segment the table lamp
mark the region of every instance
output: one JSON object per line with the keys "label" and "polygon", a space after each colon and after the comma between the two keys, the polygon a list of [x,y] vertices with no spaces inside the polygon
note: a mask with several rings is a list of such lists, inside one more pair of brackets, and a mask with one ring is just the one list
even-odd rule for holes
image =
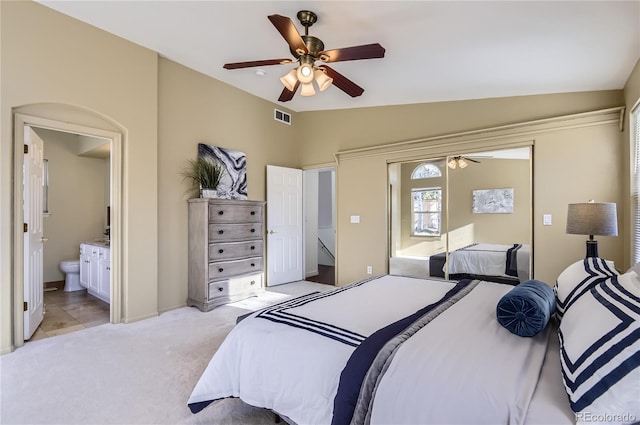
{"label": "table lamp", "polygon": [[586,243],[586,257],[598,257],[598,245],[596,240],[594,240],[594,235],[607,236],[617,236],[618,232],[616,203],[598,203],[591,201],[587,203],[568,204],[566,234],[590,235]]}

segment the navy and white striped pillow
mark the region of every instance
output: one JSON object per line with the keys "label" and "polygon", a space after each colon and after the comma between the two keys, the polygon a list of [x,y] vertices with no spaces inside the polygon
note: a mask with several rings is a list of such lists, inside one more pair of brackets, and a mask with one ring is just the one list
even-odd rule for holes
{"label": "navy and white striped pillow", "polygon": [[561,362],[564,384],[578,422],[587,422],[593,417],[614,418],[613,422],[632,423],[640,420],[640,279],[634,271],[623,275],[610,277],[593,286],[574,301],[570,308],[566,310],[559,329]]}
{"label": "navy and white striped pillow", "polygon": [[558,319],[562,319],[565,312],[577,299],[596,285],[611,277],[619,274],[616,270],[612,261],[607,260],[597,257],[588,257],[571,265],[564,270],[557,279],[554,289],[556,296],[556,311]]}

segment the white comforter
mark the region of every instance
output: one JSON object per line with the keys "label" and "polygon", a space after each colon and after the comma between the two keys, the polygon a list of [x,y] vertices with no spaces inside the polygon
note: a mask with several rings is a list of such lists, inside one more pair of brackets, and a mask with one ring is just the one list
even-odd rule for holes
{"label": "white comforter", "polygon": [[[342,370],[353,351],[358,340],[440,298],[453,287],[453,283],[394,276],[384,276],[356,286],[338,289],[329,296],[323,294],[305,305],[283,310],[282,323],[252,316],[240,322],[233,330],[211,360],[189,398],[189,404],[238,396],[248,404],[274,410],[299,424],[331,424],[333,404]],[[523,423],[545,353],[546,337],[520,338],[501,327],[495,318],[495,305],[510,286],[482,282],[464,298],[439,316],[406,342],[396,354],[377,391],[370,423]]]}
{"label": "white comforter", "polygon": [[[510,277],[505,274],[506,258],[506,253],[514,245],[490,244],[477,244],[451,252],[448,259],[449,274],[470,274],[488,276],[495,276]],[[528,245],[523,245],[516,253],[517,259],[518,277],[520,281],[527,280],[529,275],[529,255],[530,253]]]}

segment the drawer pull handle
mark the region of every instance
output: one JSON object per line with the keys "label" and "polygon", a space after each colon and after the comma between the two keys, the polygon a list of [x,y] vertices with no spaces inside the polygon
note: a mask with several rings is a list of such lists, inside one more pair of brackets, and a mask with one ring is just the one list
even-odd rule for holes
{"label": "drawer pull handle", "polygon": [[223,234],[224,232],[224,230],[220,230],[219,229],[218,234]]}
{"label": "drawer pull handle", "polygon": [[106,270],[109,271],[110,271],[110,267],[107,267]]}
{"label": "drawer pull handle", "polygon": [[251,211],[251,213],[249,213],[253,216],[256,214],[255,211]]}
{"label": "drawer pull handle", "polygon": [[218,253],[219,251],[219,254],[221,254],[225,251],[223,249],[219,249]]}
{"label": "drawer pull handle", "polygon": [[220,215],[223,215],[224,213],[224,211],[220,210],[222,211],[218,211],[219,216]]}
{"label": "drawer pull handle", "polygon": [[222,273],[224,269],[223,268],[219,268],[218,270],[221,274]]}
{"label": "drawer pull handle", "polygon": [[223,288],[222,287],[218,287],[218,291],[221,292],[223,291]]}
{"label": "drawer pull handle", "polygon": [[250,283],[250,285],[254,285],[255,283],[255,282],[253,279]]}
{"label": "drawer pull handle", "polygon": [[255,233],[255,229],[252,228],[250,231],[251,233]]}
{"label": "drawer pull handle", "polygon": [[250,248],[251,250],[255,250],[255,246],[251,246]]}
{"label": "drawer pull handle", "polygon": [[255,267],[255,263],[251,263],[251,267]]}

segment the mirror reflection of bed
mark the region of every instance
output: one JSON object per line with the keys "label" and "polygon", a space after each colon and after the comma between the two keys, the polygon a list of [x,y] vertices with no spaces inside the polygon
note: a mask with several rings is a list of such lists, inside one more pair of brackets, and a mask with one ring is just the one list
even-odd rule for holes
{"label": "mirror reflection of bed", "polygon": [[[453,280],[476,278],[497,282],[515,284],[532,278],[531,230],[532,226],[531,147],[469,153],[451,152],[448,156],[426,159],[418,159],[389,164],[391,241],[389,267],[390,274],[418,277],[435,277]],[[464,162],[460,168],[460,158]]]}

